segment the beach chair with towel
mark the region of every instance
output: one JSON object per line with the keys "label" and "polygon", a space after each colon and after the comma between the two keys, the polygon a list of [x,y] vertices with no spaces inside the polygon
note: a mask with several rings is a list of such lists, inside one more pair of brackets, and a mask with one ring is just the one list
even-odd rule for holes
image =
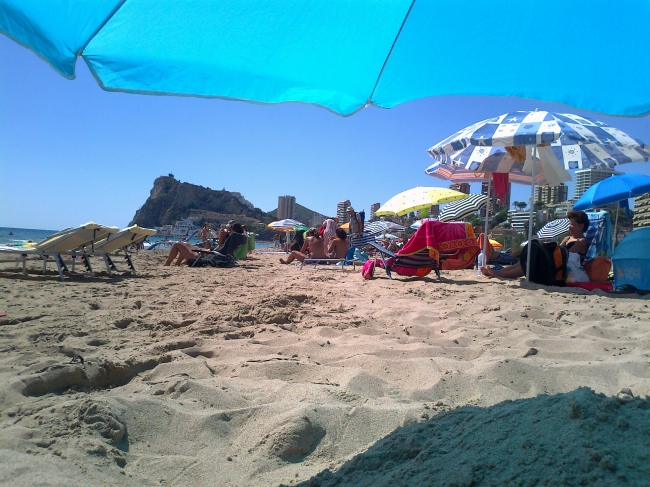
{"label": "beach chair with towel", "polygon": [[[64,280],[64,275],[83,275],[87,274],[94,277],[89,258],[94,251],[94,245],[98,242],[119,231],[118,227],[110,227],[90,222],[75,228],[69,228],[55,234],[29,248],[13,249],[5,247],[0,248],[0,252],[4,257],[11,256],[9,260],[3,259],[0,262],[13,262],[17,264],[22,263],[22,274],[26,275],[26,262],[28,257],[34,257],[43,260],[43,273],[45,273],[48,261],[51,257],[56,264],[60,279]],[[81,259],[86,269],[84,273],[78,273],[75,268],[77,257]],[[68,257],[71,259],[66,261],[63,257]]]}
{"label": "beach chair with towel", "polygon": [[375,260],[375,264],[384,268],[392,280],[392,271],[403,276],[410,276],[423,277],[434,271],[440,280],[440,262],[446,259],[456,260],[461,263],[472,262],[480,250],[470,223],[456,222],[425,221],[409,240],[397,253],[393,253],[375,243],[368,244],[378,251],[380,258]]}
{"label": "beach chair with towel", "polygon": [[[156,234],[156,230],[139,227],[136,225],[128,227],[117,233],[108,235],[106,238],[98,242],[94,245],[94,255],[102,256],[106,266],[108,275],[112,277],[113,272],[118,272],[129,273],[135,276],[136,270],[131,259],[131,255],[129,252],[129,247],[136,246],[144,241],[148,236],[152,236]],[[110,254],[121,252],[128,266],[129,270],[122,270],[118,269]]]}

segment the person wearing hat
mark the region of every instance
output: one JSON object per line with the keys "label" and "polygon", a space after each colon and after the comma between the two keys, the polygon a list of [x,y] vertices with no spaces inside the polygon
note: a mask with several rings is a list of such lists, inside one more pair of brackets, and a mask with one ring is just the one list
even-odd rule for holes
{"label": "person wearing hat", "polygon": [[347,212],[349,215],[349,228],[351,236],[359,236],[363,234],[363,220],[357,212],[355,212],[354,208],[350,206],[347,208]]}

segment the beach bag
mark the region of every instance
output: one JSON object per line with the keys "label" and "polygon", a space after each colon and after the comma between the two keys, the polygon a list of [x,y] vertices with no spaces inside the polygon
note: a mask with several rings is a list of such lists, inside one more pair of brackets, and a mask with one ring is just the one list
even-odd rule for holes
{"label": "beach bag", "polygon": [[231,255],[225,255],[215,252],[216,253],[203,254],[199,257],[195,259],[188,259],[186,264],[190,267],[217,267],[224,268],[233,267],[236,265],[235,258]]}
{"label": "beach bag", "polygon": [[587,262],[583,266],[589,278],[589,282],[602,282],[608,280],[611,267],[611,261],[604,257],[599,257]]}
{"label": "beach bag", "polygon": [[569,253],[567,264],[567,277],[566,282],[568,283],[589,282],[589,278],[582,265],[580,261],[580,255],[576,253]]}
{"label": "beach bag", "polygon": [[362,277],[365,279],[372,279],[374,276],[375,261],[373,260],[368,260],[364,265],[362,269]]}
{"label": "beach bag", "polygon": [[528,251],[528,245],[531,245],[531,263],[529,280],[539,284],[551,286],[565,286],[567,277],[568,269],[567,265],[569,256],[568,250],[554,242],[543,243],[538,240],[531,240],[522,250],[520,258],[520,264],[525,273]]}

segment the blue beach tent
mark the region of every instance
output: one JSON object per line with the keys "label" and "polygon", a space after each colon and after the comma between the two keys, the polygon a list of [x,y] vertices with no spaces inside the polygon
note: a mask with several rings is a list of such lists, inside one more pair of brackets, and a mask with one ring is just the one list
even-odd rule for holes
{"label": "blue beach tent", "polygon": [[642,228],[633,231],[624,238],[615,250],[612,258],[614,270],[614,283],[616,290],[626,285],[630,285],[639,290],[650,291],[650,228]]}
{"label": "blue beach tent", "polygon": [[462,2],[443,0],[0,0],[0,32],[36,53],[62,75],[73,80],[77,58],[82,57],[103,89],[122,92],[210,97],[270,103],[293,101],[314,104],[347,116],[370,104],[386,108],[419,98],[438,95],[484,95],[515,96],[555,102],[606,114],[635,116],[650,113],[650,52],[648,48],[649,0],[628,0],[614,4],[609,0],[544,0],[474,0]]}

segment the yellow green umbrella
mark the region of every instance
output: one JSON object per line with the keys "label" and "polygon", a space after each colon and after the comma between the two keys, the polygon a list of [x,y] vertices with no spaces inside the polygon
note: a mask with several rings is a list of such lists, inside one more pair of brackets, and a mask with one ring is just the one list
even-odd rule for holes
{"label": "yellow green umbrella", "polygon": [[414,211],[427,209],[431,206],[467,198],[467,194],[457,191],[445,188],[435,187],[422,187],[419,186],[402,192],[394,196],[378,209],[375,214],[379,216],[386,215],[394,215],[401,216]]}

